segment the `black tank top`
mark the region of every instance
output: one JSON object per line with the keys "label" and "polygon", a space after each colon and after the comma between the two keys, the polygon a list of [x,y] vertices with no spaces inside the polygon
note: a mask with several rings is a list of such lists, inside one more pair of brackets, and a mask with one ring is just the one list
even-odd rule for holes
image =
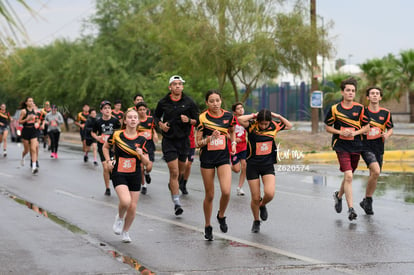
{"label": "black tank top", "polygon": [[[23,127],[27,127],[29,128],[34,127],[35,122],[35,118],[29,121],[27,121],[23,123]],[[24,118],[22,119],[26,119],[29,115],[33,114],[31,115],[35,115],[37,114],[35,112],[33,108],[30,112],[27,108],[25,108],[26,112],[26,114]]]}

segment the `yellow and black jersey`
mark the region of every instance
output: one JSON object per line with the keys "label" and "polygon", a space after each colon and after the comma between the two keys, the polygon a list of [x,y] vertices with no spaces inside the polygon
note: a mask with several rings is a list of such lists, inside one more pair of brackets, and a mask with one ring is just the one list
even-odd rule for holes
{"label": "yellow and black jersey", "polygon": [[368,147],[376,152],[383,153],[384,151],[384,142],[382,136],[382,134],[393,127],[393,123],[392,118],[390,111],[386,109],[381,107],[378,111],[374,112],[368,106],[365,109],[366,114],[369,116],[370,120],[369,125],[370,123],[370,130],[364,137],[364,145]]}
{"label": "yellow and black jersey", "polygon": [[222,109],[223,112],[221,116],[217,117],[211,115],[207,110],[199,115],[197,130],[203,132],[203,139],[211,135],[216,129],[221,133],[219,137],[213,140],[206,145],[200,148],[200,161],[206,163],[220,163],[225,160],[229,160],[230,156],[230,152],[228,146],[229,132],[229,128],[234,126],[236,123],[235,119],[232,113]]}
{"label": "yellow and black jersey", "polygon": [[0,125],[0,127],[4,128],[8,126],[10,122],[11,118],[9,112],[4,111],[4,112],[0,110],[0,122],[4,124],[2,125]]}
{"label": "yellow and black jersey", "polygon": [[46,114],[47,116],[47,113],[51,112],[51,108],[45,109],[47,108],[42,108],[42,110],[40,112],[40,121],[43,122],[43,119],[44,121]]}
{"label": "yellow and black jersey", "polygon": [[120,110],[121,111],[115,112],[115,110],[112,110],[111,114],[113,114],[111,115],[119,120],[122,120],[124,115],[124,112]]}
{"label": "yellow and black jersey", "polygon": [[[350,108],[345,108],[341,102],[332,106],[329,110],[325,118],[325,124],[333,127],[338,130],[349,129],[353,131],[361,130],[360,129],[369,123],[369,118],[365,112],[365,109],[363,105],[354,102]],[[353,137],[345,137],[338,134],[333,134],[332,139],[332,146],[335,151],[357,152],[361,152],[363,148],[362,141],[362,135],[358,135]]]}
{"label": "yellow and black jersey", "polygon": [[278,132],[285,129],[286,125],[282,122],[271,121],[268,127],[264,130],[260,129],[257,121],[255,121],[250,123],[247,129],[248,134],[247,157],[247,163],[252,164],[260,165],[264,165],[273,164],[277,162],[277,149],[275,139]]}
{"label": "yellow and black jersey", "polygon": [[140,135],[145,137],[148,140],[152,140],[153,138],[154,120],[152,116],[147,116],[145,120],[140,120],[140,122],[137,130]]}
{"label": "yellow and black jersey", "polygon": [[114,147],[115,164],[113,169],[113,173],[128,174],[140,174],[140,168],[141,159],[136,150],[137,148],[141,148],[145,154],[146,152],[147,154],[146,145],[147,140],[143,137],[137,134],[134,138],[129,138],[125,136],[125,130],[116,130],[108,139],[108,143]]}
{"label": "yellow and black jersey", "polygon": [[83,112],[79,112],[77,116],[76,121],[77,122],[82,125],[83,124],[85,123],[89,115],[89,112],[85,113]]}

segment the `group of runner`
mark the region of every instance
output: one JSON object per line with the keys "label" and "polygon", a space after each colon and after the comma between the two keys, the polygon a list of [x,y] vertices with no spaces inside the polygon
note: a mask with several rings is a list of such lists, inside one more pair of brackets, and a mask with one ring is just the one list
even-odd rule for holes
{"label": "group of runner", "polygon": [[[214,188],[214,180],[217,173],[221,194],[216,217],[221,231],[225,234],[228,230],[225,213],[230,200],[232,171],[240,172],[239,184],[236,189],[237,195],[244,195],[243,184],[247,178],[251,195],[251,208],[253,219],[251,232],[259,233],[261,222],[268,219],[267,204],[273,199],[275,192],[275,170],[274,165],[277,161],[277,147],[275,141],[278,131],[292,129],[292,124],[283,116],[264,109],[259,112],[245,115],[243,104],[238,102],[232,105],[232,113],[222,108],[222,97],[218,90],[209,90],[205,95],[206,110],[200,113],[194,101],[183,92],[185,80],[176,74],[169,79],[169,93],[158,102],[153,115],[144,101],[143,96],[139,94],[134,97],[134,105],[123,114],[121,101],[116,101],[113,110],[111,102],[105,100],[100,103],[101,118],[96,118],[97,112],[86,104],[78,115],[75,123],[79,126],[84,152],[84,161],[88,162],[88,153],[92,145],[94,153],[94,164],[97,165],[97,152],[103,166],[103,175],[105,186],[105,195],[111,195],[109,183],[111,179],[119,200],[118,212],[113,225],[113,231],[122,236],[122,242],[132,242],[128,232],[134,218],[140,192],[146,194],[154,159],[155,145],[158,141],[157,126],[162,135],[162,153],[169,170],[169,179],[167,185],[170,191],[175,215],[180,215],[184,212],[180,200],[180,190],[183,195],[188,194],[187,185],[195,150],[199,147],[200,168],[205,191],[203,206],[205,221],[205,239],[210,241],[214,239],[211,218],[213,212]],[[341,84],[342,101],[329,109],[325,119],[327,133],[332,133],[332,146],[337,155],[340,169],[345,175],[339,190],[334,193],[335,209],[339,214],[342,210],[342,199],[344,194],[348,205],[348,217],[351,221],[358,217],[353,206],[352,187],[352,178],[361,154],[369,169],[370,173],[365,196],[360,204],[367,215],[373,215],[372,198],[381,169],[384,150],[384,141],[391,136],[393,126],[391,114],[388,110],[379,106],[383,91],[378,87],[371,87],[365,92],[370,105],[366,107],[353,101],[358,84],[354,78],[344,80]],[[31,156],[32,172],[37,173],[37,142],[36,125],[40,119],[36,115],[33,99],[29,97],[21,106],[22,110],[19,121],[24,125],[22,135],[24,147],[21,161],[30,150]],[[52,152],[52,157],[57,158],[56,128],[63,122],[52,106],[51,111],[46,114],[42,126],[49,125]],[[0,127],[3,139],[6,134],[4,127],[7,123],[7,116],[3,104],[0,111]],[[263,192],[261,188],[261,180],[263,184]]]}

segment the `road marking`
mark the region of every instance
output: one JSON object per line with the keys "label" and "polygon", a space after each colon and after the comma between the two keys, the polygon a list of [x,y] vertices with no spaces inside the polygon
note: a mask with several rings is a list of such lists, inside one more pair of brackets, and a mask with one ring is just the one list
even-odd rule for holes
{"label": "road marking", "polygon": [[4,173],[0,172],[0,176],[2,176],[11,178],[14,176]]}

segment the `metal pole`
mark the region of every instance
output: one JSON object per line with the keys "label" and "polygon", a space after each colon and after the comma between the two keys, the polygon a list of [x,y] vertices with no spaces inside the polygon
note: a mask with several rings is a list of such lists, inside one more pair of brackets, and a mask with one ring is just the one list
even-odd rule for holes
{"label": "metal pole", "polygon": [[[318,49],[314,48],[313,54],[311,62],[312,67],[311,74],[312,79],[311,80],[311,92],[319,90],[318,89],[318,84],[317,75],[315,75],[317,67],[317,50]],[[316,37],[317,33],[316,30],[316,0],[312,0],[310,1],[311,7],[310,12],[311,12],[310,16],[311,18],[311,27],[312,37]],[[318,133],[319,115],[319,109],[317,108],[311,108],[311,120],[312,134]]]}

